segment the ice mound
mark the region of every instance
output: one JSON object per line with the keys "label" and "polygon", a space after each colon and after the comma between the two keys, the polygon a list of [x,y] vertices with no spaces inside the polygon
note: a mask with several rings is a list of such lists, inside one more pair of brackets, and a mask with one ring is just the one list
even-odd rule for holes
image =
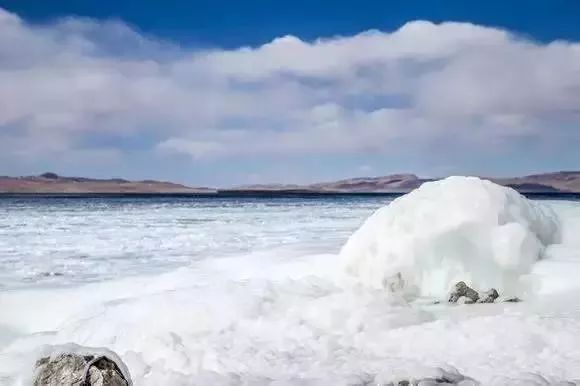
{"label": "ice mound", "polygon": [[341,258],[346,276],[367,287],[400,290],[405,294],[413,296],[444,296],[452,285],[461,280],[478,290],[496,288],[504,295],[521,295],[527,289],[522,275],[529,273],[532,266],[541,257],[546,246],[558,242],[559,232],[558,219],[553,211],[540,203],[530,201],[514,190],[488,181],[473,177],[450,177],[443,180],[425,183],[419,188],[375,212],[350,238],[341,250]]}

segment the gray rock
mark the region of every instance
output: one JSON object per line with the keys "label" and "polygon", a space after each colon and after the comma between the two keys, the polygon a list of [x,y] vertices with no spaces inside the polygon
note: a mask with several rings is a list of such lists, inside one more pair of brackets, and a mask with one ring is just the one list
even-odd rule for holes
{"label": "gray rock", "polygon": [[[454,287],[451,292],[449,296],[449,303],[457,303],[462,296],[470,300],[469,304],[470,303],[477,302],[479,298],[479,294],[473,289],[468,286],[463,281],[459,281]],[[468,301],[463,301],[466,303]]]}
{"label": "gray rock", "polygon": [[499,296],[498,291],[493,288],[489,290],[482,293],[479,300],[478,299],[478,303],[494,303],[495,301]]}
{"label": "gray rock", "polygon": [[49,357],[44,357],[37,361],[36,366],[33,385],[36,386],[130,386],[130,383],[124,376],[118,365],[112,360],[105,356],[99,355],[81,355],[73,353],[62,353],[53,358]]}
{"label": "gray rock", "polygon": [[414,378],[392,381],[386,383],[376,382],[372,385],[383,386],[447,386],[451,385],[472,386],[480,386],[479,382],[458,372],[454,369],[446,369],[437,369],[439,374],[431,377]]}

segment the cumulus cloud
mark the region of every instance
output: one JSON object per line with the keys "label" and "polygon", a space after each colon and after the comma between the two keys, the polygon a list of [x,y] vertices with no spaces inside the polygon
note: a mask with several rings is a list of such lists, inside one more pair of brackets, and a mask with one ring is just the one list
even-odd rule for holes
{"label": "cumulus cloud", "polygon": [[[484,155],[491,148],[517,146],[522,140],[543,142],[549,137],[556,147],[559,141],[580,141],[580,43],[559,41],[545,44],[527,40],[507,31],[465,23],[413,21],[393,32],[367,31],[354,36],[340,36],[308,42],[293,36],[281,37],[263,45],[232,50],[186,48],[146,36],[119,22],[70,18],[43,25],[31,25],[14,14],[0,10],[0,150],[4,157],[46,158],[56,154],[93,154],[97,151],[114,152],[121,161],[126,154],[121,145],[133,141],[142,145],[139,150],[162,158],[181,154],[196,160],[287,155],[345,155],[394,152],[436,146],[432,152],[445,153],[461,147]],[[101,147],[99,137],[110,139]]]}

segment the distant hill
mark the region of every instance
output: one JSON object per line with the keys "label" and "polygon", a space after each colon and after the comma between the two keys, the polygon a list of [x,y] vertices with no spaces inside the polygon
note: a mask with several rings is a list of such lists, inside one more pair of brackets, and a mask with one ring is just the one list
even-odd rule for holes
{"label": "distant hill", "polygon": [[[45,173],[38,176],[14,177],[0,176],[0,193],[76,194],[101,193],[137,193],[152,194],[159,193],[206,194],[221,193],[225,194],[248,193],[351,193],[405,193],[417,188],[424,182],[436,180],[439,178],[421,178],[413,174],[398,174],[376,177],[362,177],[329,182],[316,183],[307,185],[267,184],[241,186],[229,189],[217,189],[202,187],[191,187],[175,183],[154,180],[132,181],[119,178],[105,179],[97,179],[82,177],[65,177],[52,173]],[[580,193],[580,171],[564,171],[552,173],[537,174],[520,177],[504,178],[483,177],[505,186],[509,186],[523,193],[550,193],[567,192]]]}
{"label": "distant hill", "polygon": [[[306,185],[259,185],[236,188],[235,190],[254,191],[286,191],[284,190],[341,193],[404,193],[415,189],[425,182],[440,179],[438,178],[421,178],[413,174],[395,174],[385,176],[356,178]],[[571,192],[580,193],[580,171],[564,171],[552,173],[537,174],[520,177],[504,178],[483,177],[505,186],[509,186],[523,193],[542,193]]]}
{"label": "distant hill", "polygon": [[366,177],[341,180],[333,182],[319,183],[308,185],[310,189],[326,191],[343,192],[407,192],[418,187],[423,183],[432,180],[420,178],[413,174],[396,174],[392,175],[377,177]]}
{"label": "distant hill", "polygon": [[541,192],[543,188],[547,191],[555,190],[562,192],[580,192],[580,171],[562,171],[558,172],[529,175],[524,177],[489,179],[500,184],[511,186],[518,190],[527,191],[537,191]]}
{"label": "distant hill", "polygon": [[60,176],[54,173],[45,173],[38,176],[12,177],[0,176],[0,193],[31,193],[46,194],[44,193],[63,194],[104,193],[212,193],[216,190],[205,188],[194,188],[179,184],[169,182],[149,180],[139,181],[131,181],[119,178],[105,179],[97,179],[81,177],[66,177]]}

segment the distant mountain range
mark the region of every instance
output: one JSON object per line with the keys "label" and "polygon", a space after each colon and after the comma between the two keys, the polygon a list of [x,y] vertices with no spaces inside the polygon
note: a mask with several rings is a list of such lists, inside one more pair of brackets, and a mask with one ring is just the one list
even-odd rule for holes
{"label": "distant mountain range", "polygon": [[[329,182],[306,185],[256,185],[242,186],[236,189],[242,191],[299,191],[351,193],[405,193],[419,187],[422,183],[439,179],[440,178],[421,178],[413,174],[394,174],[385,176],[355,178]],[[580,171],[564,171],[558,172],[530,175],[521,177],[503,178],[483,177],[499,184],[512,187],[521,192],[528,193],[571,192],[580,193]]]}
{"label": "distant mountain range", "polygon": [[[112,179],[98,179],[79,177],[63,177],[53,173],[45,173],[38,176],[14,177],[0,176],[0,193],[76,194],[93,193],[165,193],[186,194],[277,193],[292,192],[315,193],[404,193],[419,187],[423,182],[437,180],[437,178],[421,178],[413,174],[399,174],[377,177],[365,177],[305,185],[294,185],[272,184],[240,186],[228,189],[218,189],[202,187],[191,187],[169,182],[149,180],[139,181],[130,181],[116,178]],[[520,177],[504,178],[483,177],[499,184],[512,187],[523,193],[559,193],[569,192],[580,193],[580,171],[563,171],[551,173],[537,174]]]}
{"label": "distant mountain range", "polygon": [[66,177],[60,176],[54,173],[45,173],[38,176],[12,177],[0,176],[0,193],[71,194],[100,193],[216,193],[215,189],[192,187],[169,182],[149,180],[137,181],[130,181],[118,178],[108,179],[98,179],[79,177]]}

